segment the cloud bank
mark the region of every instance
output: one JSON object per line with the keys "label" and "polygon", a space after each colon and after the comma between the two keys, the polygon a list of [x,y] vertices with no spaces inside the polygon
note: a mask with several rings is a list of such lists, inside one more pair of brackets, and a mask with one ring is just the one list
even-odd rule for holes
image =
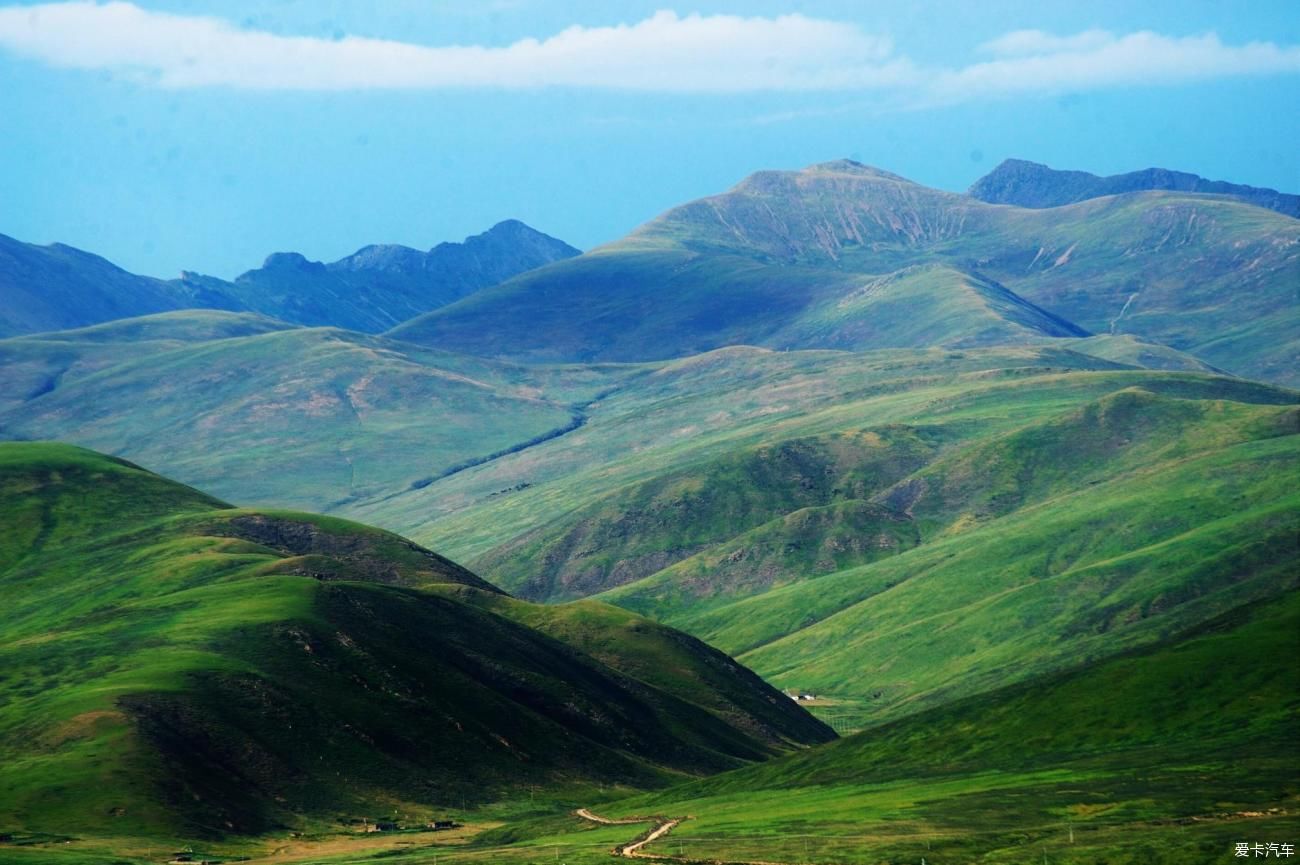
{"label": "cloud bank", "polygon": [[525,39],[503,47],[468,45],[434,46],[350,36],[335,40],[287,36],[240,28],[221,19],[153,12],[127,2],[62,2],[0,9],[0,50],[62,68],[103,71],[120,78],[170,89],[205,87],[302,91],[393,89],[574,87],[669,93],[814,92],[880,92],[914,104],[942,104],[1028,93],[1179,82],[1234,76],[1300,72],[1300,47],[1263,42],[1225,46],[1215,34],[1176,38],[1149,32],[1118,35],[1097,29],[1064,37],[1033,30],[1011,32],[977,48],[988,59],[959,68],[925,67],[896,52],[888,39],[866,33],[853,24],[792,14],[769,18],[659,12],[637,23],[603,27],[573,26],[545,39]]}

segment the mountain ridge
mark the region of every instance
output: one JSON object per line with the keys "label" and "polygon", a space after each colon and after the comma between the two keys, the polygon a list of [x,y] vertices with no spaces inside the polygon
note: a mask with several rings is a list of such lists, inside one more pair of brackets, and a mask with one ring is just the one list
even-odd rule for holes
{"label": "mountain ridge", "polygon": [[[522,275],[411,320],[388,332],[395,338],[501,359],[556,362],[643,361],[685,356],[739,343],[773,348],[865,350],[896,346],[889,333],[914,324],[918,317],[872,307],[849,312],[843,304],[867,283],[938,264],[963,275],[967,284],[996,284],[1046,316],[1088,333],[1132,336],[1193,355],[1211,366],[1278,383],[1300,383],[1300,317],[1294,286],[1300,283],[1300,222],[1230,196],[1161,191],[1097,198],[1051,209],[1010,208],[927,187],[881,170],[841,159],[796,171],[758,171],[722,193],[673,207],[614,242]],[[967,317],[963,326],[977,333],[979,324]]]}
{"label": "mountain ridge", "polygon": [[[423,252],[396,244],[371,244],[330,263],[312,261],[296,252],[271,253],[261,267],[245,272],[219,290],[240,308],[308,326],[332,325],[362,332],[378,332],[527,270],[580,254],[578,250],[517,220],[505,220],[461,242],[442,242]],[[211,278],[191,274],[188,281],[211,286]]]}
{"label": "mountain ridge", "polygon": [[63,330],[143,315],[186,309],[209,309],[259,313],[294,324],[339,326],[368,332],[382,331],[408,318],[535,267],[579,253],[576,249],[512,218],[459,242],[441,242],[425,252],[394,245],[369,245],[333,263],[312,262],[298,252],[273,252],[260,266],[229,281],[187,270],[171,280],[133,274],[99,256],[58,242],[43,247],[0,235],[0,337]]}
{"label": "mountain ridge", "polygon": [[1049,208],[1103,196],[1150,190],[1164,190],[1227,195],[1293,217],[1300,218],[1300,195],[1281,192],[1273,189],[1205,179],[1196,174],[1155,167],[1109,176],[1099,176],[1085,171],[1052,169],[1048,165],[1010,157],[969,187],[966,195],[991,203],[1034,208]]}
{"label": "mountain ridge", "polygon": [[400,806],[418,812],[517,798],[525,785],[556,792],[609,784],[644,789],[834,738],[830,730],[736,662],[684,634],[600,603],[542,610],[509,598],[460,566],[397,535],[344,520],[311,514],[238,508],[123,461],[74,446],[43,443],[0,443],[0,506],[8,530],[0,539],[0,582],[8,605],[0,631],[0,819],[7,830],[198,838],[256,834]]}

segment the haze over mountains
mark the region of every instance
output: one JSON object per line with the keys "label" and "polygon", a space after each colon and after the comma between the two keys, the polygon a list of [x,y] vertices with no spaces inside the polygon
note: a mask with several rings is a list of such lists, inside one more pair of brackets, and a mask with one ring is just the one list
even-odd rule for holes
{"label": "haze over mountains", "polygon": [[229,281],[184,271],[179,279],[163,280],[130,274],[97,256],[60,244],[43,247],[0,236],[0,336],[79,327],[117,319],[179,309],[204,308],[257,312],[295,324],[336,326],[374,333],[516,274],[562,258],[578,255],[578,250],[511,219],[460,243],[442,243],[425,252],[394,245],[368,246],[334,263],[310,262],[298,253],[274,253],[258,268]]}

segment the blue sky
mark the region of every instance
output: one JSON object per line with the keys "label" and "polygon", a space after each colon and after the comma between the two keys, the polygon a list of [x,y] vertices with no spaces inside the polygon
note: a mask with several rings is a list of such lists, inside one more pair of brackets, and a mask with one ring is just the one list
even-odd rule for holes
{"label": "blue sky", "polygon": [[584,248],[614,239],[673,204],[725,189],[750,172],[848,156],[934,186],[959,191],[1009,155],[1105,174],[1158,165],[1234,181],[1300,192],[1300,3],[1278,2],[863,2],[608,2],[351,0],[136,0],[133,4],[0,2],[0,232],[33,242],[61,241],[98,253],[133,271],[171,277],[182,268],[231,277],[283,249],[330,261],[372,241],[424,247],[466,236],[512,216]]}

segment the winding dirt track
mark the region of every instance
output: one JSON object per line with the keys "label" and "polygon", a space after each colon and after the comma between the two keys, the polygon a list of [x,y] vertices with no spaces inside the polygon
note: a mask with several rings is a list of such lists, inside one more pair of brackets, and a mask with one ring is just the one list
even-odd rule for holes
{"label": "winding dirt track", "polygon": [[585,808],[580,808],[575,813],[579,816],[592,822],[607,825],[616,825],[648,823],[655,823],[655,828],[631,841],[617,846],[611,851],[614,855],[629,858],[660,859],[669,859],[673,858],[641,852],[642,847],[666,835],[686,818],[667,818],[658,816],[631,817],[611,819],[597,815]]}
{"label": "winding dirt track", "polygon": [[647,823],[655,823],[655,828],[625,843],[618,845],[611,850],[611,855],[628,858],[636,858],[666,862],[691,863],[715,863],[715,865],[789,865],[789,863],[775,862],[764,860],[724,860],[691,858],[642,852],[642,847],[665,836],[681,823],[691,817],[668,818],[660,816],[641,816],[611,819],[596,814],[585,808],[580,808],[574,814],[589,821],[605,825],[617,825]]}

